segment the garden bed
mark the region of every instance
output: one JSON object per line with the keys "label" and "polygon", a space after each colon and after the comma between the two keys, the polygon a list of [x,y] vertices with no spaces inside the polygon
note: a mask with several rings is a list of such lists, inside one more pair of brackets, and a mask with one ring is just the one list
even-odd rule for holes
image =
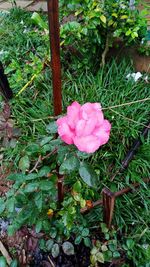
{"label": "garden bed", "polygon": [[[6,208],[2,198],[0,208],[3,213],[2,225],[8,229],[1,234],[1,239],[12,258],[17,258],[20,266],[77,266],[81,267],[96,266],[146,266],[149,262],[149,243],[150,237],[148,228],[149,222],[149,184],[144,179],[149,177],[150,170],[149,165],[149,137],[145,139],[141,138],[142,144],[129,166],[124,172],[120,171],[121,164],[126,154],[145,126],[149,118],[148,100],[149,96],[149,77],[147,83],[143,78],[136,83],[132,77],[128,80],[126,76],[134,71],[132,64],[123,60],[119,63],[113,60],[97,71],[89,66],[81,66],[81,61],[76,59],[72,61],[72,65],[68,69],[70,57],[66,62],[66,54],[62,55],[63,69],[63,112],[66,113],[66,107],[76,100],[82,105],[87,102],[96,102],[101,103],[105,117],[111,122],[112,128],[109,143],[103,146],[93,155],[78,154],[73,145],[67,146],[61,143],[59,139],[55,140],[56,129],[54,123],[52,99],[52,91],[50,65],[48,58],[49,44],[48,37],[42,29],[31,24],[31,15],[20,10],[12,10],[10,15],[6,15],[1,23],[1,32],[3,36],[0,46],[2,53],[1,59],[4,63],[11,87],[14,93],[14,97],[10,102],[10,114],[5,123],[3,112],[0,117],[2,124],[9,127],[11,135],[4,134],[7,127],[2,128],[1,147],[1,158],[2,174],[0,182],[2,186],[2,196],[6,196],[4,189],[11,189],[7,196],[7,201]],[[132,192],[116,199],[115,212],[110,230],[103,222],[103,210],[102,205],[96,205],[91,209],[92,205],[103,198],[101,192],[104,187],[109,188],[112,193],[127,187],[134,183],[139,183],[140,187],[136,189],[132,187]],[[65,186],[64,190],[65,196],[61,207],[57,205],[56,176],[58,169],[56,161],[62,171],[59,182],[64,182]],[[69,248],[66,255],[63,248],[65,242],[69,242]],[[81,213],[81,209],[89,209],[89,212]],[[16,235],[9,237],[18,228]],[[1,100],[1,111],[5,103]],[[6,175],[12,182],[6,181]],[[84,167],[91,165],[91,169]],[[66,151],[68,146],[71,152]],[[96,180],[96,188],[94,184]]]}

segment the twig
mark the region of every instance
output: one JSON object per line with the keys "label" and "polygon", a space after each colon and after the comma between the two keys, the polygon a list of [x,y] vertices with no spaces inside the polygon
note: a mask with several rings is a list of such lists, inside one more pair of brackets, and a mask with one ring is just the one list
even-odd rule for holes
{"label": "twig", "polygon": [[48,259],[52,267],[56,267],[55,266],[50,257],[49,255],[48,258]]}
{"label": "twig", "polygon": [[40,155],[34,166],[29,172],[29,174],[36,170],[38,165],[39,165],[40,162],[41,164],[41,155]]}
{"label": "twig", "polygon": [[54,120],[58,118],[58,116],[50,116],[42,118],[32,120],[32,122],[36,122],[48,119],[54,119]]}
{"label": "twig", "polygon": [[109,107],[105,107],[101,109],[104,110],[115,108],[126,106],[128,106],[134,104],[143,102],[148,101],[150,101],[150,98],[144,98],[146,99],[141,99],[130,102],[125,103],[118,105],[111,106]]}
{"label": "twig", "polygon": [[142,123],[140,123],[134,120],[123,115],[118,112],[113,110],[114,109],[109,108],[110,110],[118,115],[123,118],[129,121],[130,122],[136,123],[138,125],[144,126],[146,128],[150,129],[150,128],[149,124],[148,126]]}
{"label": "twig", "polygon": [[32,83],[37,76],[37,74],[35,74],[31,77],[30,81],[29,81],[24,85],[26,86],[22,86],[24,87],[20,90],[16,96],[17,98],[31,83],[32,85]]}
{"label": "twig", "polygon": [[9,266],[11,264],[12,260],[8,252],[1,241],[0,242],[0,250],[3,256],[5,257],[8,264]]}
{"label": "twig", "polygon": [[29,174],[36,170],[39,164],[44,160],[50,157],[51,155],[56,153],[57,152],[57,148],[55,149],[49,153],[45,156],[41,157],[41,154],[39,157],[34,166],[29,172]]}

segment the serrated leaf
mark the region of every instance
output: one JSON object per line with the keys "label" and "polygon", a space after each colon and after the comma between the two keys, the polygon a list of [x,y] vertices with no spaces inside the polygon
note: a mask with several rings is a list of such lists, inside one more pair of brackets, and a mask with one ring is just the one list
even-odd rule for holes
{"label": "serrated leaf", "polygon": [[8,180],[15,181],[23,182],[25,179],[26,175],[21,173],[13,173],[15,174],[10,174],[7,178]]}
{"label": "serrated leaf", "polygon": [[62,174],[66,171],[68,172],[78,170],[79,166],[79,160],[74,156],[71,157],[65,160],[64,161],[61,165],[60,168],[60,173]]}
{"label": "serrated leaf", "polygon": [[49,172],[50,174],[51,168],[49,166],[45,166],[41,168],[38,173],[38,177],[44,177],[45,176],[46,177]]}
{"label": "serrated leaf", "polygon": [[53,187],[53,182],[49,180],[45,181],[41,181],[39,184],[39,188],[42,190],[47,191],[51,190],[54,186]]}
{"label": "serrated leaf", "polygon": [[0,214],[4,212],[3,211],[5,210],[5,203],[4,199],[1,198],[0,201]]}
{"label": "serrated leaf", "polygon": [[57,133],[58,126],[57,125],[55,121],[50,123],[49,123],[46,128],[47,131],[52,134]]}
{"label": "serrated leaf", "polygon": [[106,24],[107,19],[106,18],[104,15],[101,15],[100,18],[103,23]]}
{"label": "serrated leaf", "polygon": [[50,142],[53,138],[53,136],[48,136],[44,137],[41,141],[40,144],[42,146]]}
{"label": "serrated leaf", "polygon": [[102,252],[104,252],[108,250],[108,249],[106,245],[102,245],[101,248]]}
{"label": "serrated leaf", "polygon": [[95,171],[94,170],[89,164],[85,163],[81,163],[79,170],[79,173],[81,177],[86,184],[91,187],[97,187],[98,183],[98,177]]}
{"label": "serrated leaf", "polygon": [[26,154],[26,156],[22,157],[19,162],[19,169],[24,173],[29,169],[30,163],[29,158]]}
{"label": "serrated leaf", "polygon": [[104,263],[104,257],[102,253],[100,252],[99,251],[96,255],[97,261],[101,263]]}
{"label": "serrated leaf", "polygon": [[62,248],[65,254],[69,256],[71,255],[75,255],[73,254],[75,253],[73,244],[70,242],[67,241],[63,243]]}
{"label": "serrated leaf", "polygon": [[60,252],[59,245],[58,244],[54,244],[52,247],[51,254],[52,252],[52,256],[55,258],[58,257],[58,256]]}
{"label": "serrated leaf", "polygon": [[24,189],[25,192],[28,193],[36,191],[38,189],[39,183],[29,183],[29,185],[28,183]]}

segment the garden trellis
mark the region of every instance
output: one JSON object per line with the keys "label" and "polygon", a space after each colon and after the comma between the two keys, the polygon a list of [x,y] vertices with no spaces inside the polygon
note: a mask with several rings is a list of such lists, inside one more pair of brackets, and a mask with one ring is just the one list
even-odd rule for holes
{"label": "garden trellis", "polygon": [[[47,0],[48,10],[49,29],[50,37],[51,59],[52,75],[53,89],[53,93],[54,115],[56,116],[60,115],[62,111],[62,98],[61,77],[61,73],[60,52],[60,48],[59,25],[59,5],[58,0]],[[102,205],[103,207],[104,221],[109,228],[111,225],[115,204],[115,199],[120,196],[127,193],[140,186],[140,183],[134,183],[128,187],[116,192],[113,192],[107,188],[102,189],[102,195],[101,199],[93,203],[91,203],[91,207],[86,207],[81,209],[81,213],[84,213],[98,205]],[[121,173],[128,167],[129,163],[132,159],[141,143],[141,137],[146,138],[148,134],[150,127],[150,122],[148,122],[143,131],[139,137],[134,143],[131,149],[127,154],[126,158],[122,162],[121,167],[115,175],[111,179],[113,180],[115,176],[119,173]],[[64,192],[64,188],[63,184],[64,176],[60,175],[58,169],[58,201],[60,206],[63,199]],[[143,182],[149,183],[150,177],[147,178],[143,177]],[[130,3],[132,6],[134,1],[130,1]],[[149,100],[144,99],[143,98],[143,102]],[[128,103],[128,105],[135,103]],[[113,108],[118,106],[114,106]],[[125,105],[127,104],[122,104]],[[122,105],[117,105],[120,106]]]}

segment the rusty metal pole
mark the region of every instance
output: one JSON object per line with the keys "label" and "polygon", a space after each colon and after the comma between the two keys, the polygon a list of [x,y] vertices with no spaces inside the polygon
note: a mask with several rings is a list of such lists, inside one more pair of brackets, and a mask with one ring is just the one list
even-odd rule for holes
{"label": "rusty metal pole", "polygon": [[50,40],[51,60],[52,73],[53,93],[54,113],[55,117],[56,116],[60,115],[62,111],[62,99],[61,76],[61,71],[60,52],[60,42],[59,23],[59,11],[58,0],[47,0],[48,11],[49,31]]}
{"label": "rusty metal pole", "polygon": [[106,188],[104,188],[102,192],[103,196],[103,207],[104,221],[106,224],[108,228],[110,228],[112,221],[114,209],[115,203],[115,194],[108,189]]}
{"label": "rusty metal pole", "polygon": [[[61,76],[61,71],[60,50],[60,41],[59,20],[59,9],[58,0],[47,0],[48,12],[49,30],[50,42],[51,60],[52,74],[53,94],[54,114],[56,116],[60,115],[62,111],[62,97]],[[60,206],[63,200],[64,193],[64,189],[63,176],[59,175],[59,169],[58,172],[58,181],[57,185],[58,193],[58,202],[59,206]]]}

